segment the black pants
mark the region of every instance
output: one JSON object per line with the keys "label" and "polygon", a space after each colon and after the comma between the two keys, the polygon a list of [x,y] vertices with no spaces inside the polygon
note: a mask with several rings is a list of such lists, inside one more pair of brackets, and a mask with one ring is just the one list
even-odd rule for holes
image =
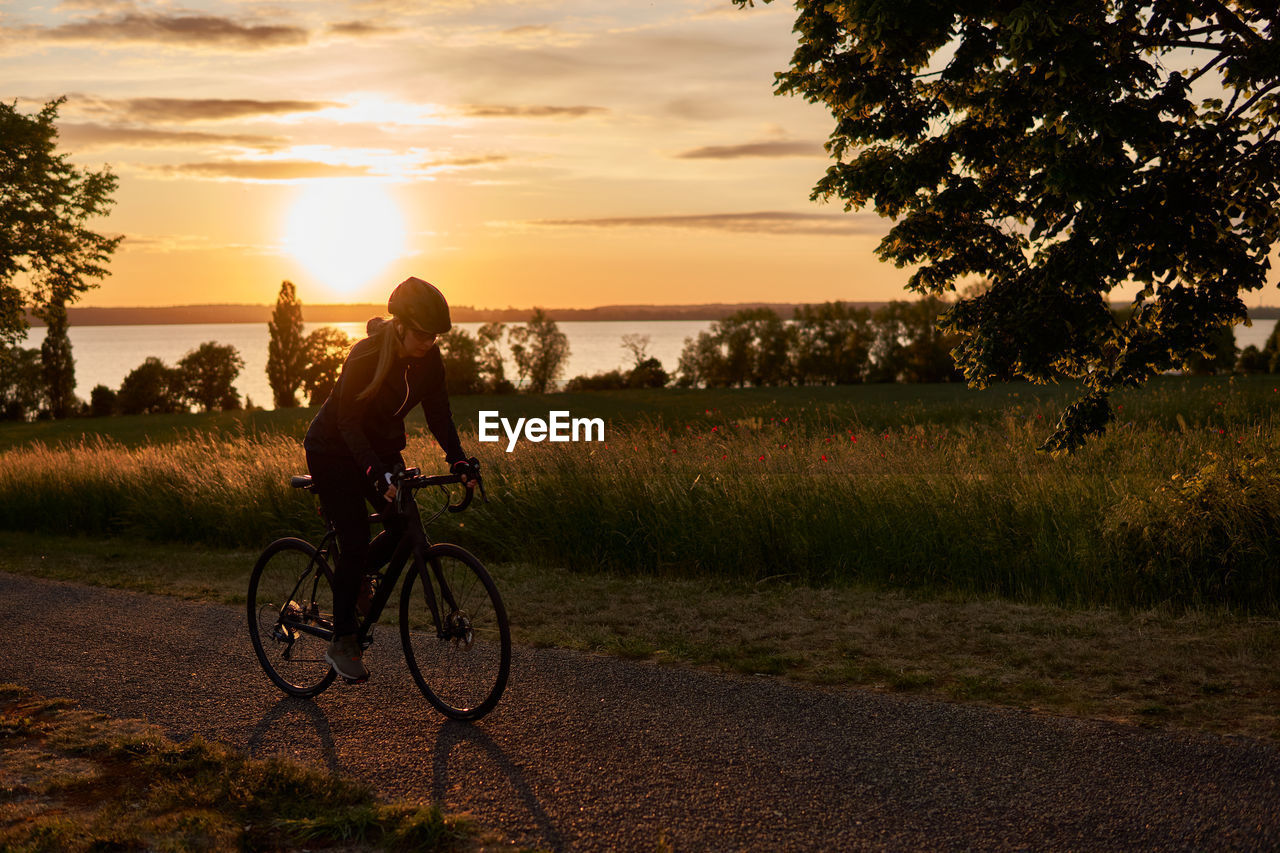
{"label": "black pants", "polygon": [[404,530],[404,523],[400,518],[383,514],[384,529],[371,543],[368,503],[381,513],[388,503],[376,492],[372,483],[361,471],[353,458],[307,452],[307,462],[324,514],[336,529],[339,553],[333,586],[335,635],[354,634],[358,629],[356,604],[365,572],[375,571],[389,561]]}

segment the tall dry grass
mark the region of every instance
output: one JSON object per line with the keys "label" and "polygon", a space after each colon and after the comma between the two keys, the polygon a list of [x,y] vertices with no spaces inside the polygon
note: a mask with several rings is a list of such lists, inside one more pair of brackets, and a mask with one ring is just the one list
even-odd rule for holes
{"label": "tall dry grass", "polygon": [[[1225,604],[1263,613],[1280,609],[1276,518],[1280,511],[1280,450],[1270,417],[1254,409],[1231,414],[1228,399],[1190,426],[1173,417],[1150,417],[1144,427],[1122,420],[1103,438],[1072,458],[1053,459],[1034,452],[1048,410],[1015,405],[1002,418],[973,425],[911,422],[868,428],[826,419],[794,424],[784,415],[719,423],[711,416],[686,423],[609,429],[604,444],[522,444],[511,454],[464,433],[465,446],[482,456],[491,503],[470,513],[445,517],[431,532],[436,539],[462,542],[490,561],[529,560],[583,571],[662,572],[820,583],[859,581],[922,589],[957,590],[1073,605]],[[193,439],[131,449],[100,438],[54,448],[38,445],[6,451],[0,467],[0,526],[54,533],[120,534],[206,546],[260,546],[285,533],[315,536],[320,529],[312,497],[288,489],[288,476],[303,471],[303,453],[294,437],[270,436]],[[440,451],[419,435],[405,455],[430,471]]]}

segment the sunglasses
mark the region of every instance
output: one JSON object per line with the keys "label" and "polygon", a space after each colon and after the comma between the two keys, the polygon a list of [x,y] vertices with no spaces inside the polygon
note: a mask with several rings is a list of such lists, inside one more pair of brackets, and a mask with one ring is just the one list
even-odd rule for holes
{"label": "sunglasses", "polygon": [[439,336],[435,333],[422,330],[407,324],[403,324],[403,328],[405,332],[411,334],[419,341],[423,343],[429,343],[434,342]]}

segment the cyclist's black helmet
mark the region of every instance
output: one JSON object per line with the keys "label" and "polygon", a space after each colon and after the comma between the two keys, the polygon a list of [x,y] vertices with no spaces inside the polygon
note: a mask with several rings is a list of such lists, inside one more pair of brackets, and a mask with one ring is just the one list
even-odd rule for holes
{"label": "cyclist's black helmet", "polygon": [[410,325],[425,332],[443,334],[452,329],[449,308],[444,296],[435,286],[419,278],[411,277],[403,281],[393,290],[388,302],[388,310],[393,316]]}

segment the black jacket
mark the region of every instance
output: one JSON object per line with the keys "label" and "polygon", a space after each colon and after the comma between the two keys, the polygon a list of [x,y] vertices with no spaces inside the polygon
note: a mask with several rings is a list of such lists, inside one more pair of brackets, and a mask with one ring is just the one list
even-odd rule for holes
{"label": "black jacket", "polygon": [[444,364],[438,348],[433,347],[423,358],[396,358],[380,387],[372,397],[361,400],[355,399],[370,383],[378,363],[379,343],[375,337],[357,341],[349,354],[333,390],[309,426],[304,442],[305,449],[310,453],[354,458],[360,469],[371,479],[379,482],[397,460],[406,443],[404,417],[421,402],[428,426],[445,453],[449,465],[465,458],[453,420],[445,385]]}

